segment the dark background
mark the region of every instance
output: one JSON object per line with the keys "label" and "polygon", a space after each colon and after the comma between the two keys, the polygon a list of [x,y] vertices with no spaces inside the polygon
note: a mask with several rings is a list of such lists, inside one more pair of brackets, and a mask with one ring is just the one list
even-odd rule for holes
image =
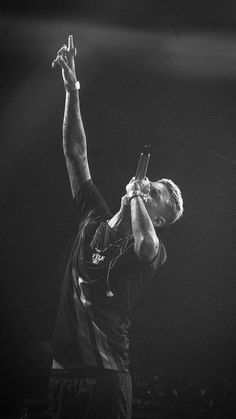
{"label": "dark background", "polygon": [[51,64],[57,51],[72,33],[78,50],[77,63],[81,89],[81,106],[87,138],[92,176],[113,210],[117,210],[127,182],[134,174],[142,145],[149,143],[153,146],[148,173],[150,179],[170,177],[182,188],[185,205],[185,217],[162,236],[168,252],[168,259],[150,293],[136,311],[132,333],[132,366],[139,374],[148,371],[170,377],[180,377],[200,375],[235,379],[235,310],[234,233],[235,225],[234,194],[236,114],[235,110],[236,72],[236,5],[234,1],[130,1],[39,1],[15,1],[1,6],[1,111],[0,172],[1,194],[1,359],[8,390],[17,387],[16,393],[24,395],[41,382],[37,367],[48,372],[51,360],[48,345],[55,319],[63,272],[75,230],[75,215],[62,150],[61,130],[64,104],[64,93],[59,69],[51,70]]}

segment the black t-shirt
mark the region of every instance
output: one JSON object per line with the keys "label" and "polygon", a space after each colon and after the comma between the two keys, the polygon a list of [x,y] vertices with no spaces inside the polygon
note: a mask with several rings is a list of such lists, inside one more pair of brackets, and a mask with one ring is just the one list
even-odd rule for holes
{"label": "black t-shirt", "polygon": [[79,231],[68,263],[62,288],[61,297],[56,324],[52,341],[53,354],[56,360],[65,368],[96,367],[115,370],[128,371],[129,359],[129,335],[130,319],[132,310],[152,280],[156,276],[158,269],[166,260],[166,252],[161,240],[158,253],[153,263],[148,263],[141,260],[134,251],[134,241],[132,237],[125,238],[121,236],[108,225],[108,221],[112,216],[108,206],[91,179],[83,184],[75,198],[79,220]]}

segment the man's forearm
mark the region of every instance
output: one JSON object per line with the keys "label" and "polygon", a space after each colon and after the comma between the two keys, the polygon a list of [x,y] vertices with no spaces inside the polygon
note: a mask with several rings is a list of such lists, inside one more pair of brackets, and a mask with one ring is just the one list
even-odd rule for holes
{"label": "man's forearm", "polygon": [[131,222],[132,228],[135,244],[135,250],[137,254],[144,258],[148,260],[153,259],[158,250],[159,245],[159,241],[154,228],[153,223],[148,213],[144,203],[140,196],[136,196],[130,200],[131,214]]}
{"label": "man's forearm", "polygon": [[64,153],[67,158],[75,160],[78,158],[83,158],[87,157],[87,151],[86,138],[80,110],[79,94],[77,90],[69,93],[66,91],[65,106],[63,124],[63,149]]}
{"label": "man's forearm", "polygon": [[83,183],[90,179],[90,172],[88,164],[86,138],[81,115],[78,89],[80,88],[80,84],[77,79],[75,65],[76,48],[74,46],[73,37],[71,34],[68,38],[68,45],[63,45],[57,53],[57,57],[52,64],[56,63],[60,65],[62,70],[62,76],[66,93],[63,126],[63,148],[73,196],[75,196],[81,185]]}
{"label": "man's forearm", "polygon": [[64,153],[71,187],[72,195],[75,196],[82,184],[91,178],[87,155],[87,147],[85,134],[80,109],[79,94],[76,90],[71,92],[66,92],[65,107],[63,123],[63,149]]}

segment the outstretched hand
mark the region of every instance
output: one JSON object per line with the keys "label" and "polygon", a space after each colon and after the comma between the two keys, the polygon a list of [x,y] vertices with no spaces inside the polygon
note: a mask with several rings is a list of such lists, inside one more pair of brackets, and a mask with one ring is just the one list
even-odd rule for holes
{"label": "outstretched hand", "polygon": [[73,36],[69,34],[68,41],[68,45],[65,45],[65,44],[61,47],[57,53],[57,57],[56,58],[53,62],[52,64],[52,68],[55,68],[56,64],[60,65],[60,66],[62,70],[62,75],[64,83],[73,83],[77,81],[75,65],[75,57],[77,53],[77,49],[74,47]]}

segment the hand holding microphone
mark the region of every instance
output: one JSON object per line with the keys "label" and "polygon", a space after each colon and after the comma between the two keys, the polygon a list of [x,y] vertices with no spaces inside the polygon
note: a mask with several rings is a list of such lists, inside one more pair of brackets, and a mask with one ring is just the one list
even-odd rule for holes
{"label": "hand holding microphone", "polygon": [[127,195],[129,199],[129,203],[134,197],[140,196],[146,204],[149,198],[150,188],[150,183],[148,179],[146,176],[148,166],[150,158],[150,146],[148,145],[143,147],[144,148],[140,156],[136,172],[135,177],[134,176],[126,187]]}

